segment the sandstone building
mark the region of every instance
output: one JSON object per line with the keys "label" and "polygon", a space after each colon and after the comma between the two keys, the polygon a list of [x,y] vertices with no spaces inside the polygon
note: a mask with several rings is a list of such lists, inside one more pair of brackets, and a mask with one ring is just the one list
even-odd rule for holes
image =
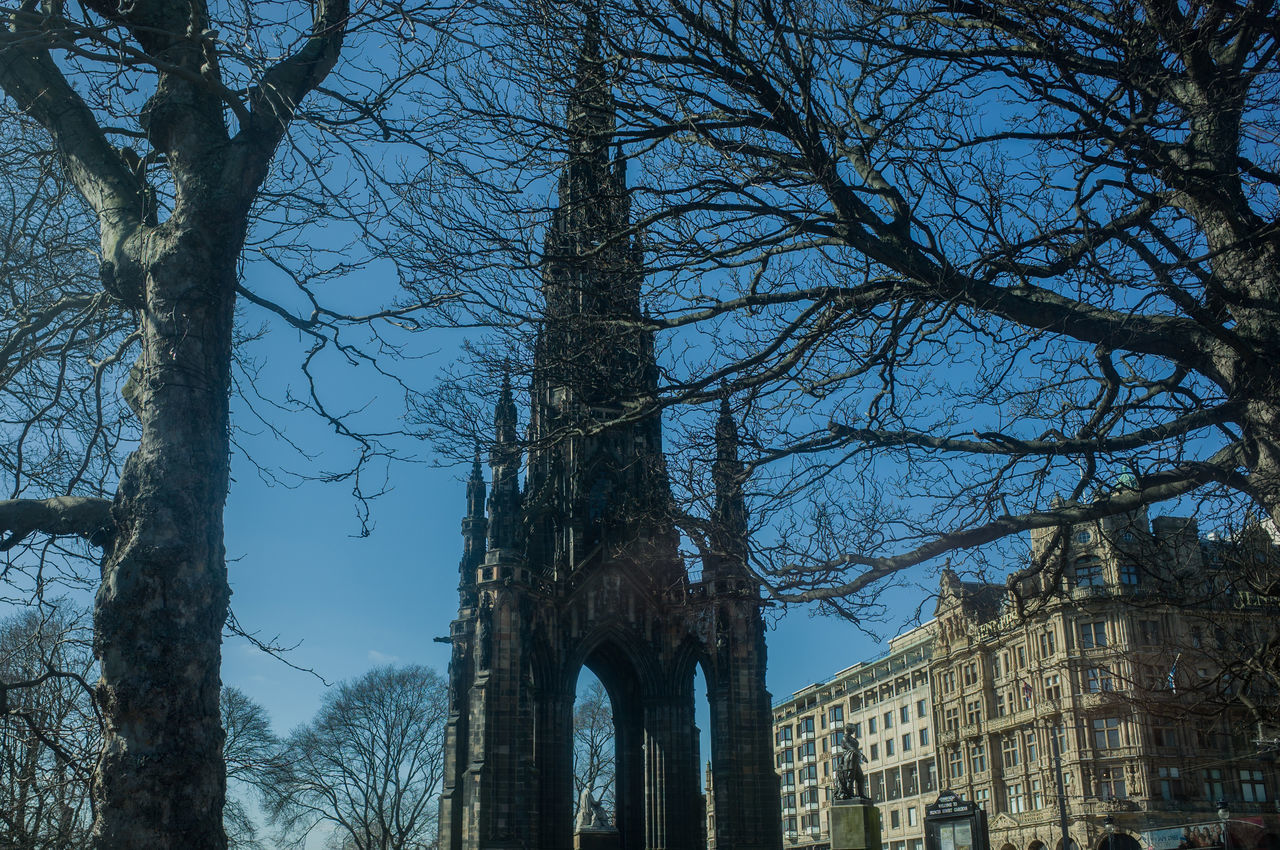
{"label": "sandstone building", "polygon": [[[1056,748],[1059,753],[1068,831],[1075,846],[1096,850],[1169,850],[1220,845],[1219,800],[1229,808],[1231,850],[1280,847],[1276,732],[1243,709],[1248,702],[1275,719],[1278,696],[1265,675],[1247,681],[1251,653],[1276,644],[1280,628],[1273,598],[1250,589],[1270,579],[1250,572],[1257,552],[1277,553],[1265,540],[1243,545],[1200,538],[1194,521],[1140,514],[1032,534],[1032,558],[1041,567],[1014,585],[965,581],[949,570],[942,575],[934,620],[891,642],[888,655],[852,667],[774,706],[775,766],[781,779],[784,846],[828,848],[827,812],[832,756],[843,734],[857,734],[867,758],[871,792],[881,811],[886,850],[915,850],[922,836],[923,806],[947,788],[988,811],[992,850],[1062,850]],[[927,717],[908,705],[927,698]]]}
{"label": "sandstone building", "polygon": [[[1221,799],[1230,810],[1232,848],[1271,847],[1276,844],[1276,767],[1266,736],[1232,691],[1233,664],[1276,634],[1275,611],[1240,586],[1238,567],[1222,562],[1226,546],[1198,537],[1195,521],[1139,514],[1074,526],[1061,538],[1052,529],[1032,533],[1032,555],[1044,568],[1014,587],[965,581],[944,572],[936,610],[934,651],[931,663],[941,783],[987,809],[993,850],[1038,850],[1061,847],[1054,749],[1060,753],[1069,832],[1075,845],[1102,850],[1164,850],[1213,842]],[[1261,685],[1249,697],[1274,701],[1275,692]]]}

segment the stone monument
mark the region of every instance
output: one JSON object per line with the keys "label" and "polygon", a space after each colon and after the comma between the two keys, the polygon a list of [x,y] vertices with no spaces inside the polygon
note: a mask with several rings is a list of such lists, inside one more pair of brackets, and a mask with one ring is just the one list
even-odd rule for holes
{"label": "stone monument", "polygon": [[830,819],[831,850],[881,850],[881,835],[879,811],[867,795],[866,776],[861,763],[865,760],[857,737],[849,736],[849,745],[839,757],[836,768]]}
{"label": "stone monument", "polygon": [[619,850],[621,844],[619,831],[610,822],[608,814],[600,803],[593,798],[589,787],[585,787],[579,797],[578,812],[574,833],[574,850]]}

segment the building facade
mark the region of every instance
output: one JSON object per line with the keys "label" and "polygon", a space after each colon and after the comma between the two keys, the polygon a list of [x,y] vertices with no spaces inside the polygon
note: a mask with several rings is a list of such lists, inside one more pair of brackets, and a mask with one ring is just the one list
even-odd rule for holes
{"label": "building facade", "polygon": [[843,670],[827,682],[811,685],[774,706],[773,722],[775,763],[781,786],[781,811],[785,847],[829,848],[829,818],[835,759],[855,735],[860,742],[871,797],[881,808],[884,850],[922,850],[924,806],[938,794],[929,670],[932,647],[932,624],[926,624],[891,641],[888,655]]}
{"label": "building facade", "polygon": [[[1062,850],[1060,796],[1071,838],[1077,846],[1107,850],[1220,846],[1219,800],[1228,804],[1231,848],[1276,847],[1277,779],[1273,749],[1232,688],[1233,664],[1245,656],[1249,644],[1274,641],[1276,610],[1239,588],[1217,542],[1199,539],[1194,521],[1165,517],[1150,522],[1144,513],[1032,534],[1033,571],[1012,586],[966,582],[947,570],[940,585],[931,668],[941,784],[987,810],[993,850]],[[1251,698],[1275,700],[1263,686]]]}

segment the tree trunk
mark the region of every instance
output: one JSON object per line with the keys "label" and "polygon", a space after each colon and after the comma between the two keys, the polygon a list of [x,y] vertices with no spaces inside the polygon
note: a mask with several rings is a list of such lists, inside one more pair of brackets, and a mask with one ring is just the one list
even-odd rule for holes
{"label": "tree trunk", "polygon": [[98,849],[226,848],[222,824],[225,783],[219,714],[220,640],[229,602],[223,539],[223,511],[229,476],[228,399],[236,262],[243,239],[204,216],[200,228],[157,227],[138,250],[144,297],[142,351],[134,377],[142,432],[139,448],[128,458],[113,508],[118,533],[104,560],[95,613],[95,651],[102,665],[99,692],[105,721],[104,746],[93,786],[98,809],[92,839]]}

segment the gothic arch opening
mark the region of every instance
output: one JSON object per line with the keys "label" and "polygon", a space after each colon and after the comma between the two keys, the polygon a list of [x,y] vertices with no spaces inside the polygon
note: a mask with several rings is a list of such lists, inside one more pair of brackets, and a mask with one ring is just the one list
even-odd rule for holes
{"label": "gothic arch opening", "polygon": [[572,751],[575,801],[574,806],[575,823],[586,820],[598,820],[596,811],[583,812],[584,806],[590,801],[610,824],[614,821],[615,797],[615,735],[612,700],[602,682],[587,667],[579,673],[573,712]]}
{"label": "gothic arch opening", "polygon": [[619,831],[622,850],[639,850],[645,846],[646,827],[645,742],[645,695],[652,690],[645,680],[649,665],[633,653],[638,641],[626,634],[606,632],[584,641],[581,651],[571,659],[568,685],[570,726],[553,761],[569,774],[560,787],[554,806],[557,833],[569,839],[563,846],[572,846],[572,833],[582,778],[574,775],[575,750],[579,750],[579,737],[572,727],[580,705],[579,695],[589,695],[593,684],[597,684],[607,702],[610,728],[595,730],[598,745],[607,737],[604,748],[611,763],[610,794],[602,802],[614,827]]}

